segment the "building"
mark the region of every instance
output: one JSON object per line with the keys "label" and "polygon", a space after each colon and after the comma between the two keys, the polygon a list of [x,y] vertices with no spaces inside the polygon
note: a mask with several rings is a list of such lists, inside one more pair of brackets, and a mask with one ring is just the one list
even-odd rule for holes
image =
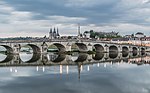
{"label": "building", "polygon": [[86,31],[83,33],[83,37],[89,39],[90,39],[90,32]]}
{"label": "building", "polygon": [[134,36],[134,34],[130,34],[132,35],[125,35],[124,38],[133,38]]}
{"label": "building", "polygon": [[141,40],[142,45],[146,46],[150,46],[150,37],[142,37]]}
{"label": "building", "polygon": [[83,33],[84,37],[91,38],[101,39],[104,38],[109,38],[109,39],[113,38],[122,37],[117,33],[119,32],[110,31],[112,32],[98,32],[91,30],[90,31],[86,31]]}
{"label": "building", "polygon": [[54,29],[51,28],[49,32],[49,39],[56,39],[60,38],[60,36],[58,28],[57,27],[57,32],[54,26]]}
{"label": "building", "polygon": [[58,29],[57,27],[56,38],[60,38],[60,35],[58,31]]}
{"label": "building", "polygon": [[141,32],[137,32],[135,35],[135,37],[140,38],[145,37],[145,35]]}
{"label": "building", "polygon": [[117,37],[118,36],[118,32],[111,31],[113,32],[98,32],[98,36],[99,36],[112,37]]}
{"label": "building", "polygon": [[131,44],[145,46],[150,46],[150,37],[146,37],[143,33],[139,32],[138,32],[134,35],[135,34],[129,35],[125,35],[124,37],[120,38],[116,38],[112,39],[112,42],[115,43],[119,43],[123,44],[123,43],[127,44]]}

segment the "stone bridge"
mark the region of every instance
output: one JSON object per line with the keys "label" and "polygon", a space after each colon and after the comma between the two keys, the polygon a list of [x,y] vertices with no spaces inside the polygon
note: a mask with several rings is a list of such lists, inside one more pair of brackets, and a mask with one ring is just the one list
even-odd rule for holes
{"label": "stone bridge", "polygon": [[137,52],[141,51],[142,52],[149,51],[150,49],[150,47],[142,46],[133,45],[125,44],[119,44],[107,42],[98,41],[100,42],[94,41],[79,41],[81,42],[77,41],[59,41],[43,42],[45,41],[41,42],[33,42],[27,41],[25,42],[1,42],[0,45],[1,46],[5,48],[6,48],[7,53],[19,54],[20,53],[20,49],[25,46],[30,46],[32,49],[34,54],[35,53],[47,53],[48,47],[52,45],[54,45],[56,48],[57,46],[58,52],[74,51],[72,49],[72,45],[76,45],[79,52],[85,52],[89,51],[102,52],[108,53],[108,52],[112,53],[110,52],[118,52],[116,53],[123,52]]}

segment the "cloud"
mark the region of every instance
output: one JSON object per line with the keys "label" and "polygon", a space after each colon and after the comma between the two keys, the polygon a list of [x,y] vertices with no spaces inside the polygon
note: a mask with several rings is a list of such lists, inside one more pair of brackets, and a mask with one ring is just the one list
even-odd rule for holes
{"label": "cloud", "polygon": [[[59,0],[59,3],[58,1],[40,0],[32,1],[34,0],[21,0],[23,1],[15,0],[6,0],[4,1],[0,1],[0,23],[1,27],[0,28],[5,31],[4,35],[11,32],[20,33],[19,35],[28,35],[27,31],[28,32],[31,32],[30,36],[36,33],[37,36],[42,36],[48,33],[49,26],[50,27],[59,26],[61,31],[61,34],[66,35],[66,31],[68,35],[69,34],[76,34],[76,24],[79,23],[84,27],[81,28],[90,29],[89,24],[94,24],[95,28],[92,27],[93,29],[102,28],[98,30],[102,30],[107,31],[106,27],[110,29],[115,30],[119,29],[120,30],[116,32],[120,32],[122,35],[122,31],[131,32],[128,34],[132,33],[138,28],[142,27],[141,32],[147,32],[148,31],[144,29],[149,29],[149,23],[150,5],[149,0],[96,0]],[[133,31],[128,31],[131,30],[126,28],[126,30],[119,28],[120,25],[127,25],[125,24],[130,24],[130,26],[135,25],[136,25],[137,28],[133,28],[132,30]],[[68,27],[71,25],[73,27]],[[113,29],[111,28],[116,28],[117,29]]]}
{"label": "cloud", "polygon": [[[117,93],[149,93],[149,85],[150,83],[149,78],[150,74],[149,70],[149,66],[142,66],[138,67],[133,64],[120,64],[119,66],[116,64],[111,65],[111,64],[106,68],[102,68],[103,64],[98,68],[92,66],[91,64],[92,70],[88,71],[85,71],[81,73],[80,82],[78,79],[77,67],[73,65],[71,69],[70,67],[71,73],[70,71],[68,75],[66,74],[61,74],[57,73],[57,69],[59,69],[59,66],[48,66],[45,72],[40,71],[41,69],[37,73],[36,71],[36,67],[21,67],[17,68],[15,67],[11,68],[14,70],[16,69],[19,71],[16,73],[9,73],[9,68],[7,67],[1,68],[1,72],[0,72],[2,76],[1,78],[0,91],[3,93],[15,93],[19,92],[24,93],[30,92],[35,93],[47,92],[54,93],[60,92],[67,93],[75,93],[79,92],[84,93],[90,92],[88,93],[98,93],[100,89],[102,93],[111,93],[109,92]],[[86,66],[82,68],[86,68],[88,66],[84,65]],[[136,70],[139,73],[135,73]],[[3,76],[7,77],[9,78],[3,78],[5,77]],[[74,72],[71,71],[76,71]]]}

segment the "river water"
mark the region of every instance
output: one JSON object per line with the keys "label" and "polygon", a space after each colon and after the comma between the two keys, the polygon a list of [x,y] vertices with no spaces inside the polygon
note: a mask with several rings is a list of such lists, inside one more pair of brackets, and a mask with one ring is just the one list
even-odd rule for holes
{"label": "river water", "polygon": [[140,54],[134,55],[136,54],[129,54],[125,57],[121,57],[118,53],[116,57],[115,54],[99,54],[95,55],[81,54],[76,53],[71,55],[58,54],[52,53],[41,55],[42,54],[36,55],[28,53],[22,53],[18,55],[8,55],[0,54],[0,93],[150,93],[150,67],[149,63],[150,61],[150,57],[147,53],[142,55]]}

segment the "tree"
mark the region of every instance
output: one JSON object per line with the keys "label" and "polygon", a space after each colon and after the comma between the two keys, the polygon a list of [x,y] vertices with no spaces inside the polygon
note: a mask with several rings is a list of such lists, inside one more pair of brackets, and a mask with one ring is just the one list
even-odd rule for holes
{"label": "tree", "polygon": [[85,31],[84,33],[89,33],[89,31]]}
{"label": "tree", "polygon": [[68,36],[68,39],[72,39],[72,37],[70,36]]}
{"label": "tree", "polygon": [[90,38],[95,38],[96,34],[95,36],[95,32],[91,32],[90,34]]}
{"label": "tree", "polygon": [[90,33],[93,33],[95,31],[91,30],[90,29]]}

